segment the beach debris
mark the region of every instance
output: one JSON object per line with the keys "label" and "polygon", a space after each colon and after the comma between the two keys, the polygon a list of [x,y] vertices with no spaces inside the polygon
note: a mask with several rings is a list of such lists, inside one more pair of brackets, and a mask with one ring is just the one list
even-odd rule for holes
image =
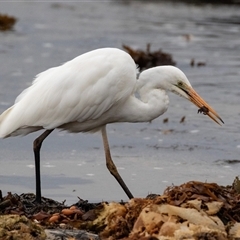
{"label": "beach debris", "polygon": [[126,45],[123,45],[124,50],[126,50],[131,56],[134,60],[138,67],[140,71],[153,67],[157,66],[166,65],[176,65],[176,62],[172,59],[172,55],[164,52],[160,49],[156,51],[151,51],[150,49],[151,45],[149,44],[147,44],[146,50],[136,50]]}
{"label": "beach debris", "polygon": [[[233,185],[234,190],[238,193],[240,193],[240,181],[238,176],[236,176],[234,180]],[[239,160],[228,160],[227,162],[231,164],[234,163],[239,163]]]}
{"label": "beach debris", "polygon": [[45,232],[47,236],[46,240],[101,240],[99,236],[95,234],[88,232],[84,230],[72,229],[46,229]]}
{"label": "beach debris", "polygon": [[3,31],[12,30],[13,27],[17,20],[15,17],[7,15],[8,14],[0,14],[0,31]]}
{"label": "beach debris", "polygon": [[164,118],[163,121],[163,123],[168,123],[169,119],[168,118]]}
{"label": "beach debris", "polygon": [[15,215],[0,215],[0,239],[4,240],[17,239],[24,239],[28,240],[35,239],[42,240],[46,239],[46,235],[43,227],[42,227],[38,224],[35,223],[29,219],[25,216]]}
{"label": "beach debris", "polygon": [[[20,195],[8,193],[7,197],[2,197],[0,201],[0,216],[13,218],[12,212],[16,216],[25,218],[43,228],[47,229],[47,233],[55,234],[59,236],[59,232],[62,232],[62,239],[69,239],[63,236],[71,236],[74,239],[82,239],[74,237],[88,232],[92,233],[91,237],[83,239],[114,239],[131,240],[140,239],[144,240],[181,239],[202,239],[202,235],[206,239],[238,239],[240,235],[240,194],[235,190],[234,186],[237,182],[236,178],[232,186],[220,186],[215,183],[211,183],[192,181],[183,184],[179,186],[170,186],[164,191],[162,195],[156,194],[152,194],[145,198],[134,198],[126,202],[102,202],[95,204],[89,203],[79,198],[78,202],[70,207],[62,203],[56,202],[50,199],[44,198],[41,205],[34,203],[35,194],[24,194]],[[8,228],[2,227],[1,231],[5,233]],[[42,239],[40,238],[30,238],[33,239]],[[68,234],[66,235],[66,230],[68,230]]]}
{"label": "beach debris", "polygon": [[196,66],[199,67],[206,66],[206,62],[203,61],[195,62],[195,60],[193,57],[190,62],[190,66],[192,67]]}
{"label": "beach debris", "polygon": [[180,121],[180,123],[184,123],[185,122],[185,118],[187,117],[183,116]]}

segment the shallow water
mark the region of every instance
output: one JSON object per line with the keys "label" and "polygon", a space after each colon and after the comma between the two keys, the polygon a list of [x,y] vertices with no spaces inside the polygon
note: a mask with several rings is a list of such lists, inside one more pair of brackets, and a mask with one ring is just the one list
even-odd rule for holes
{"label": "shallow water", "polygon": [[[170,93],[170,109],[162,116],[151,123],[131,124],[113,124],[108,126],[109,139],[113,158],[123,178],[135,196],[143,197],[150,193],[162,193],[166,186],[183,183],[192,180],[215,182],[226,185],[231,184],[235,176],[239,175],[240,163],[230,164],[227,160],[239,160],[240,148],[239,134],[240,130],[239,118],[240,45],[240,19],[238,6],[192,5],[152,2],[121,1],[115,2],[84,2],[80,3],[68,2],[55,3],[54,2],[0,2],[0,12],[15,16],[18,21],[13,32],[0,32],[0,79],[1,83],[0,94],[0,112],[12,105],[17,95],[30,84],[36,74],[50,67],[58,65],[84,52],[101,47],[116,47],[121,48],[123,44],[138,48],[144,49],[147,43],[151,43],[152,49],[161,49],[172,54],[177,64],[186,74],[197,92],[215,108],[225,122],[224,126],[219,126],[203,115],[197,114],[196,107]],[[42,192],[44,196],[69,203],[77,202],[77,196],[91,201],[128,199],[105,167],[104,154],[100,134],[71,134],[54,131],[44,143],[41,154]],[[40,133],[35,133],[27,136],[0,140],[0,188],[5,196],[7,191],[20,193],[25,192],[34,192],[35,186],[32,142]],[[191,67],[190,62],[193,57],[196,62],[206,62],[206,67]],[[183,116],[187,117],[184,123],[179,123]],[[163,123],[164,118],[168,118],[168,123]]]}

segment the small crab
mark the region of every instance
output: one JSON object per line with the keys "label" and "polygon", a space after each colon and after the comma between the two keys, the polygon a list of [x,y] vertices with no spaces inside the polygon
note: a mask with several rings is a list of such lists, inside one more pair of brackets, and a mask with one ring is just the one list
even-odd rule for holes
{"label": "small crab", "polygon": [[198,110],[198,113],[203,113],[204,115],[208,115],[206,114],[210,111],[209,110],[207,107],[203,106]]}

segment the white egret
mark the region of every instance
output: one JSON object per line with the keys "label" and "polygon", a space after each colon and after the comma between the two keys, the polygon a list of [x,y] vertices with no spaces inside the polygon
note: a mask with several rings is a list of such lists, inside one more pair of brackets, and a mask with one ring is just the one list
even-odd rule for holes
{"label": "white egret", "polygon": [[[105,153],[107,167],[112,175],[115,177],[129,198],[133,196],[119,174],[115,165],[112,160],[106,132],[106,125],[110,123],[121,122],[148,122],[160,116],[167,110],[169,101],[168,96],[164,90],[173,92],[189,100],[197,106],[199,110],[219,124],[224,122],[219,116],[196,92],[192,87],[184,73],[176,67],[170,66],[162,66],[156,67],[143,71],[137,80],[137,70],[134,62],[130,55],[121,50],[113,48],[105,48],[87,52],[60,66],[49,69],[39,74],[33,82],[31,86],[24,90],[16,99],[14,105],[9,108],[0,115],[0,137],[3,138],[20,135],[25,135],[38,130],[46,129],[34,142],[33,147],[35,159],[36,183],[36,201],[41,203],[40,160],[40,151],[42,143],[47,136],[56,128],[76,133],[81,132],[92,132],[101,131]],[[135,96],[136,92],[138,97]]]}

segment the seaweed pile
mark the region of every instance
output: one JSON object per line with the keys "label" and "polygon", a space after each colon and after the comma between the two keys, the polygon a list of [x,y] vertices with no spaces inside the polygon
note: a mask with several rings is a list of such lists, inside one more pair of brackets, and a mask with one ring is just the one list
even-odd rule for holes
{"label": "seaweed pile", "polygon": [[131,56],[134,60],[138,67],[140,71],[153,67],[163,65],[176,65],[176,63],[172,58],[171,54],[167,53],[164,52],[160,49],[156,51],[151,51],[150,48],[150,44],[147,44],[146,51],[142,50],[135,50],[132,48],[126,45],[123,45],[124,50],[126,50]]}
{"label": "seaweed pile", "polygon": [[[0,222],[7,222],[6,217],[9,217],[15,225],[15,228],[5,225],[0,225],[0,239],[11,239],[13,233],[24,231],[24,235],[29,226],[34,229],[26,232],[32,237],[28,239],[50,239],[38,229],[50,229],[58,231],[68,230],[73,233],[85,231],[95,234],[88,238],[71,238],[74,239],[122,239],[126,240],[141,239],[205,239],[240,239],[240,195],[238,191],[239,185],[239,181],[237,177],[232,186],[220,186],[215,183],[207,183],[192,181],[183,184],[179,186],[172,186],[167,188],[162,195],[151,194],[145,198],[134,198],[125,203],[108,202],[103,202],[95,204],[89,203],[81,199],[75,204],[71,206],[66,205],[47,198],[42,198],[42,204],[34,203],[35,194],[22,194],[20,195],[8,193],[8,195],[0,198]],[[23,222],[27,219],[32,222],[22,227]],[[18,219],[13,221],[14,216]],[[63,237],[60,239],[68,239]]]}

